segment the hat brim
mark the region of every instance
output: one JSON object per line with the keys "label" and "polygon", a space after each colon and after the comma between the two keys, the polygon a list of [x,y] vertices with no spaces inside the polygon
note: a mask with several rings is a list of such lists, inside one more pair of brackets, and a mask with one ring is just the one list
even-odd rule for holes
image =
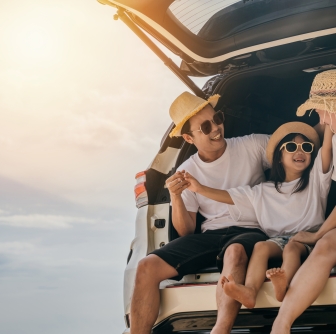
{"label": "hat brim", "polygon": [[277,129],[273,134],[269,140],[266,149],[266,157],[269,163],[272,165],[273,159],[274,151],[276,147],[283,138],[289,134],[294,133],[302,134],[310,140],[311,140],[314,145],[314,151],[315,153],[319,150],[320,146],[320,140],[318,135],[315,129],[307,124],[302,122],[290,122],[284,124]]}
{"label": "hat brim", "polygon": [[309,110],[318,109],[325,110],[330,113],[336,113],[336,100],[334,99],[324,99],[320,98],[322,99],[309,99],[304,103],[300,106],[298,108],[296,114],[298,116],[302,116]]}
{"label": "hat brim", "polygon": [[205,106],[209,104],[214,108],[217,104],[220,97],[220,95],[218,94],[214,94],[216,95],[210,96],[208,100],[201,104],[184,118],[180,123],[176,124],[176,125],[172,131],[170,132],[169,136],[172,137],[177,136],[175,137],[181,136],[181,130],[186,121],[195,115],[204,108],[205,108]]}

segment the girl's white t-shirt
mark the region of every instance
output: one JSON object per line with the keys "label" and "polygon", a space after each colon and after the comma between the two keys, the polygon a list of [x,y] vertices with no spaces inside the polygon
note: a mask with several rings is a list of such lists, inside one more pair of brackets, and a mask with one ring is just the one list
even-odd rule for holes
{"label": "girl's white t-shirt", "polygon": [[[202,161],[197,153],[192,156],[181,165],[177,170],[185,170],[195,177],[201,184],[214,188],[223,190],[244,185],[255,185],[265,180],[264,170],[269,168],[265,155],[265,151],[269,136],[260,134],[253,134],[248,136],[226,139],[227,145],[225,152],[221,157],[214,161],[209,163]],[[219,229],[234,226],[260,228],[256,220],[237,222],[232,218],[229,212],[229,205],[215,201],[186,189],[182,194],[182,198],[188,212],[200,212],[206,219],[202,226],[202,231]]]}
{"label": "girl's white t-shirt", "polygon": [[331,182],[332,165],[327,173],[323,175],[322,168],[321,151],[319,151],[310,174],[309,183],[305,189],[300,192],[292,193],[299,179],[289,182],[283,182],[280,189],[281,193],[277,191],[273,182],[264,182],[253,187],[245,186],[228,190],[235,205],[231,205],[229,209],[232,218],[238,222],[251,221],[258,221],[262,229],[269,237],[273,237],[281,235],[291,235],[301,231],[316,231],[323,224],[328,194]]}
{"label": "girl's white t-shirt", "polygon": [[336,135],[334,134],[332,139],[333,155],[333,162],[334,168],[332,176],[332,180],[336,181],[336,166],[335,168],[336,164]]}

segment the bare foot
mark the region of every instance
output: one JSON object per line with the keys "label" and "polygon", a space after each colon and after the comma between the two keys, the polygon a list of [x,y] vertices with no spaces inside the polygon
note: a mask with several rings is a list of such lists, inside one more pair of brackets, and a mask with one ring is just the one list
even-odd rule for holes
{"label": "bare foot", "polygon": [[224,276],[223,276],[221,280],[221,284],[224,289],[224,284],[228,282],[229,282],[227,278]]}
{"label": "bare foot", "polygon": [[287,285],[287,279],[286,274],[284,270],[280,268],[273,268],[266,271],[266,277],[270,279],[273,285],[273,286],[275,293],[276,298],[278,301],[282,302],[287,291],[288,286]]}
{"label": "bare foot", "polygon": [[248,308],[254,308],[256,301],[256,293],[253,289],[240,284],[237,284],[234,280],[233,276],[232,275],[228,275],[228,282],[226,282],[223,288],[224,288],[224,292],[230,297],[236,300]]}

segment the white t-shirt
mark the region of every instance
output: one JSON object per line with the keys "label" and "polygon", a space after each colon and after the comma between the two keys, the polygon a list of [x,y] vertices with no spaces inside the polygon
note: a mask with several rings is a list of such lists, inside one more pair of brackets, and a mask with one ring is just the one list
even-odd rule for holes
{"label": "white t-shirt", "polygon": [[[185,170],[195,177],[200,183],[209,187],[220,189],[227,189],[243,185],[255,185],[265,180],[264,171],[268,166],[265,155],[265,149],[270,136],[267,135],[253,134],[248,136],[226,139],[227,145],[225,152],[221,157],[214,161],[209,163],[202,161],[197,153],[192,156],[181,165],[177,170]],[[229,212],[229,205],[209,199],[187,189],[182,192],[182,198],[188,212],[200,212],[206,219],[202,226],[202,231],[225,228],[231,226],[236,226],[260,228],[256,220],[251,221],[237,222],[233,220]]]}
{"label": "white t-shirt", "polygon": [[332,180],[336,181],[336,135],[334,134],[332,139],[333,155],[333,162],[334,168],[332,176]]}
{"label": "white t-shirt", "polygon": [[300,231],[316,231],[323,224],[328,194],[331,182],[332,165],[327,173],[323,175],[322,168],[321,151],[319,151],[310,174],[309,183],[303,191],[291,194],[299,179],[289,182],[283,182],[280,189],[282,193],[277,191],[273,182],[264,182],[253,187],[247,186],[240,187],[228,190],[235,205],[231,205],[229,209],[231,215],[237,222],[252,221],[258,221],[262,229],[269,237],[273,237],[281,235],[291,235]]}

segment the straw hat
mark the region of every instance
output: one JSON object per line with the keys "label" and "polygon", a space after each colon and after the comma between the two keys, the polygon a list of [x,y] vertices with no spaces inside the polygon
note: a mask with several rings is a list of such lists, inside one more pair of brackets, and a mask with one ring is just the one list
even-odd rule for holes
{"label": "straw hat", "polygon": [[209,104],[213,107],[215,107],[220,97],[221,96],[217,94],[212,96],[207,100],[205,100],[192,94],[188,92],[184,92],[175,99],[170,108],[169,113],[171,118],[176,125],[169,135],[171,137],[176,136],[181,136],[181,130],[185,122]]}
{"label": "straw hat", "polygon": [[308,100],[297,109],[297,116],[303,116],[307,110],[318,109],[325,110],[330,113],[336,113],[336,70],[329,70],[324,72],[317,74],[314,79],[310,92],[310,96]]}
{"label": "straw hat", "polygon": [[294,133],[302,134],[308,138],[314,145],[314,152],[317,152],[320,146],[320,140],[318,135],[315,129],[305,123],[301,122],[289,122],[280,126],[273,134],[269,140],[266,149],[266,157],[269,163],[272,164],[274,151],[276,147],[283,138],[289,134]]}

